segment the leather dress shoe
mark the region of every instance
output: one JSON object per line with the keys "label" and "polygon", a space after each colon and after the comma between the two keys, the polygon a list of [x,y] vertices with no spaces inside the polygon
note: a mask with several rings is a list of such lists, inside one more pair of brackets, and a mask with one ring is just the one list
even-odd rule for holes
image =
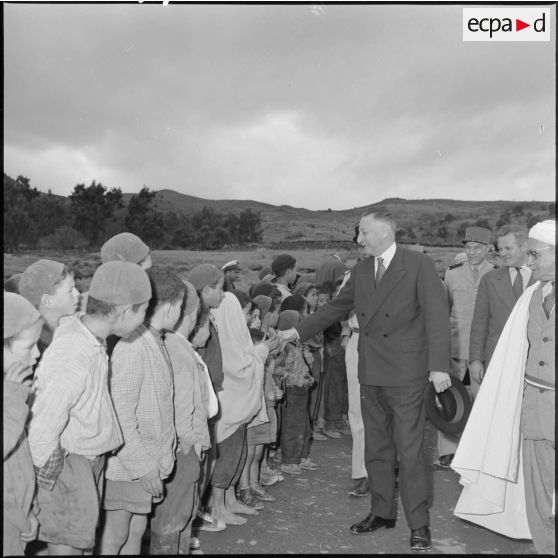
{"label": "leather dress shoe", "polygon": [[431,547],[431,535],[428,526],[424,526],[418,529],[411,530],[411,534],[410,543],[411,550],[429,550]]}
{"label": "leather dress shoe", "polygon": [[380,528],[390,529],[395,527],[396,521],[395,519],[386,519],[370,513],[364,520],[351,526],[350,529],[353,534],[368,534],[373,532]]}

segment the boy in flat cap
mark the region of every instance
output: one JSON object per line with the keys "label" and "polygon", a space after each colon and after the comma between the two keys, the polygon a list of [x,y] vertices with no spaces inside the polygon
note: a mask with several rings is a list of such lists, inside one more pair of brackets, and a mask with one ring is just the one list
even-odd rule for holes
{"label": "boy in flat cap", "polygon": [[110,388],[116,414],[122,430],[123,444],[107,462],[104,508],[106,512],[106,521],[102,537],[101,554],[139,554],[141,550],[141,541],[153,506],[164,498],[163,482],[171,473],[174,467],[176,443],[176,432],[174,424],[173,383],[172,367],[164,341],[165,332],[174,328],[180,316],[186,287],[175,274],[167,268],[155,266],[147,271],[152,291],[152,297],[147,310],[145,323],[140,325],[129,337],[118,342],[111,356],[111,369]]}
{"label": "boy in flat cap", "polygon": [[166,484],[166,497],[155,509],[151,524],[151,552],[159,554],[189,554],[191,545],[191,534],[192,524],[199,506],[198,487],[198,480],[200,476],[200,465],[210,445],[210,439],[207,421],[218,412],[218,401],[213,389],[207,367],[188,339],[193,331],[199,306],[199,299],[193,284],[182,280],[187,289],[182,314],[174,332],[167,333],[165,337],[165,345],[168,351],[174,374],[174,416],[178,443],[176,455],[176,465],[173,473]]}
{"label": "boy in flat cap", "polygon": [[[214,318],[210,310],[219,307],[223,299],[224,272],[212,264],[200,264],[191,269],[187,276],[187,280],[194,286],[199,298],[199,305],[198,316],[192,338],[192,343],[207,366],[215,394],[222,390],[224,376],[221,346],[217,329]],[[216,416],[208,421],[211,444],[211,448],[207,453],[202,468],[199,485],[200,498],[204,499],[204,494],[209,487],[216,460]],[[226,528],[226,523],[207,513],[202,513],[200,509],[199,517],[195,525],[196,529],[210,531],[220,531]],[[209,333],[205,343],[198,344],[198,336],[203,334],[207,326]]]}
{"label": "boy in flat cap", "polygon": [[86,312],[62,318],[51,343],[43,355],[35,376],[35,396],[29,428],[29,445],[37,474],[39,513],[39,539],[48,543],[49,553],[81,554],[94,548],[102,492],[105,454],[118,448],[122,443],[122,437],[109,392],[108,381],[108,359],[106,351],[106,339],[111,333],[125,338],[143,321],[151,294],[151,287],[145,271],[135,264],[124,262],[110,262],[100,266],[92,278]]}
{"label": "boy in flat cap", "polygon": [[102,263],[106,263],[110,261],[126,261],[135,263],[145,270],[149,269],[152,265],[151,253],[149,247],[137,236],[128,232],[124,232],[111,237],[101,248],[101,259]]}
{"label": "boy in flat cap", "polygon": [[80,296],[76,288],[73,274],[64,264],[46,259],[41,259],[34,263],[24,270],[19,281],[19,291],[39,312],[44,320],[44,324],[39,341],[39,349],[42,353],[50,343],[61,318],[65,316],[73,315],[78,308]]}
{"label": "boy in flat cap", "polygon": [[221,269],[225,273],[224,291],[227,292],[233,291],[235,288],[235,283],[239,280],[240,274],[240,266],[238,260],[232,260],[223,265]]}
{"label": "boy in flat cap", "polygon": [[42,327],[42,322],[39,312],[25,299],[17,294],[4,292],[4,371],[3,394],[4,483],[3,528],[3,555],[24,555],[26,544],[36,538],[38,525],[36,514],[38,510],[34,503],[35,483],[35,476],[25,429],[29,411],[27,404],[32,368],[39,355],[37,344]]}
{"label": "boy in flat cap", "polygon": [[[101,248],[100,253],[102,264],[114,261],[124,261],[134,263],[138,265],[145,270],[149,269],[152,265],[151,253],[149,247],[137,236],[128,232],[123,232],[112,237],[105,242]],[[81,308],[86,309],[88,292],[84,292],[81,296]],[[108,354],[110,355],[118,339],[111,339],[108,343]]]}
{"label": "boy in flat cap", "polygon": [[[450,373],[462,381],[467,371],[469,358],[470,331],[474,313],[476,298],[481,278],[495,267],[487,261],[486,257],[490,248],[491,238],[491,231],[481,227],[467,227],[463,241],[467,258],[466,262],[447,270],[444,279],[444,285],[450,311],[451,353],[451,368]],[[438,448],[439,458],[434,461],[433,465],[439,468],[449,468],[451,464],[459,438],[438,431]],[[480,385],[471,377],[470,391],[472,396],[476,394]]]}

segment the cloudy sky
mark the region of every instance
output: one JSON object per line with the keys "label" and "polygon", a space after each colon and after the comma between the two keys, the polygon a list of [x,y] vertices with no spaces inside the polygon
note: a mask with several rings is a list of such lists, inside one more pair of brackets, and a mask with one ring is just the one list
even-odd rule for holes
{"label": "cloudy sky", "polygon": [[153,189],[167,188],[207,199],[248,199],[315,209],[344,209],[370,204],[388,197],[421,198],[553,200],[555,185],[555,9],[552,5],[551,42],[481,43],[462,42],[462,7],[458,5],[282,5],[154,5],[140,4],[92,5],[4,5],[4,169],[9,176],[26,175],[38,189],[68,195],[76,184],[95,181],[133,193],[145,185]]}

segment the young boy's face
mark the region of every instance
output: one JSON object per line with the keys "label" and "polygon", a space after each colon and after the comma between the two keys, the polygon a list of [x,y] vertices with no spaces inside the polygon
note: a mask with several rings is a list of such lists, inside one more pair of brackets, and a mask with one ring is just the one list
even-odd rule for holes
{"label": "young boy's face", "polygon": [[308,304],[309,310],[314,310],[316,307],[318,298],[317,291],[315,288],[311,288],[308,292],[304,298]]}
{"label": "young boy's face", "polygon": [[4,369],[8,368],[8,366],[14,363],[18,363],[28,367],[33,367],[37,361],[40,354],[37,344],[41,333],[43,324],[42,320],[38,320],[35,324],[21,332],[12,338],[8,346],[4,345]]}
{"label": "young boy's face", "polygon": [[224,277],[219,280],[219,282],[213,287],[207,285],[204,287],[201,293],[203,301],[210,308],[217,308],[220,304],[223,297],[223,293]]}
{"label": "young boy's face", "polygon": [[317,295],[317,308],[320,308],[325,305],[329,302],[330,298],[329,294],[325,293],[321,293]]}
{"label": "young boy's face", "polygon": [[48,296],[48,307],[49,311],[61,316],[71,315],[75,313],[79,304],[79,293],[75,286],[74,276],[68,274],[55,288],[54,293]]}

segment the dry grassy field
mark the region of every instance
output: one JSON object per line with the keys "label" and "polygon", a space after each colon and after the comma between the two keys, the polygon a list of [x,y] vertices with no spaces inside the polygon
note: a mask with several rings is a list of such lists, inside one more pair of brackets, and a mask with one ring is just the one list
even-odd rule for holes
{"label": "dry grassy field", "polygon": [[[243,269],[239,286],[243,291],[258,280],[258,271],[263,267],[269,265],[278,254],[286,251],[261,248],[259,249],[228,251],[190,251],[186,250],[154,251],[152,256],[155,264],[172,266],[177,272],[190,270],[193,266],[203,263],[212,263],[220,267],[229,260],[238,259]],[[4,280],[15,273],[22,272],[25,268],[38,259],[45,258],[63,262],[72,269],[80,272],[84,279],[75,282],[80,290],[86,290],[92,275],[100,262],[99,253],[76,254],[57,252],[36,251],[17,254],[4,254]],[[305,279],[309,279],[317,267],[331,255],[337,254],[351,267],[359,256],[356,250],[339,250],[335,251],[324,249],[311,250],[301,249],[288,251],[297,261],[297,266]],[[452,263],[455,255],[460,249],[456,247],[425,247],[426,254],[432,258],[440,275]]]}

